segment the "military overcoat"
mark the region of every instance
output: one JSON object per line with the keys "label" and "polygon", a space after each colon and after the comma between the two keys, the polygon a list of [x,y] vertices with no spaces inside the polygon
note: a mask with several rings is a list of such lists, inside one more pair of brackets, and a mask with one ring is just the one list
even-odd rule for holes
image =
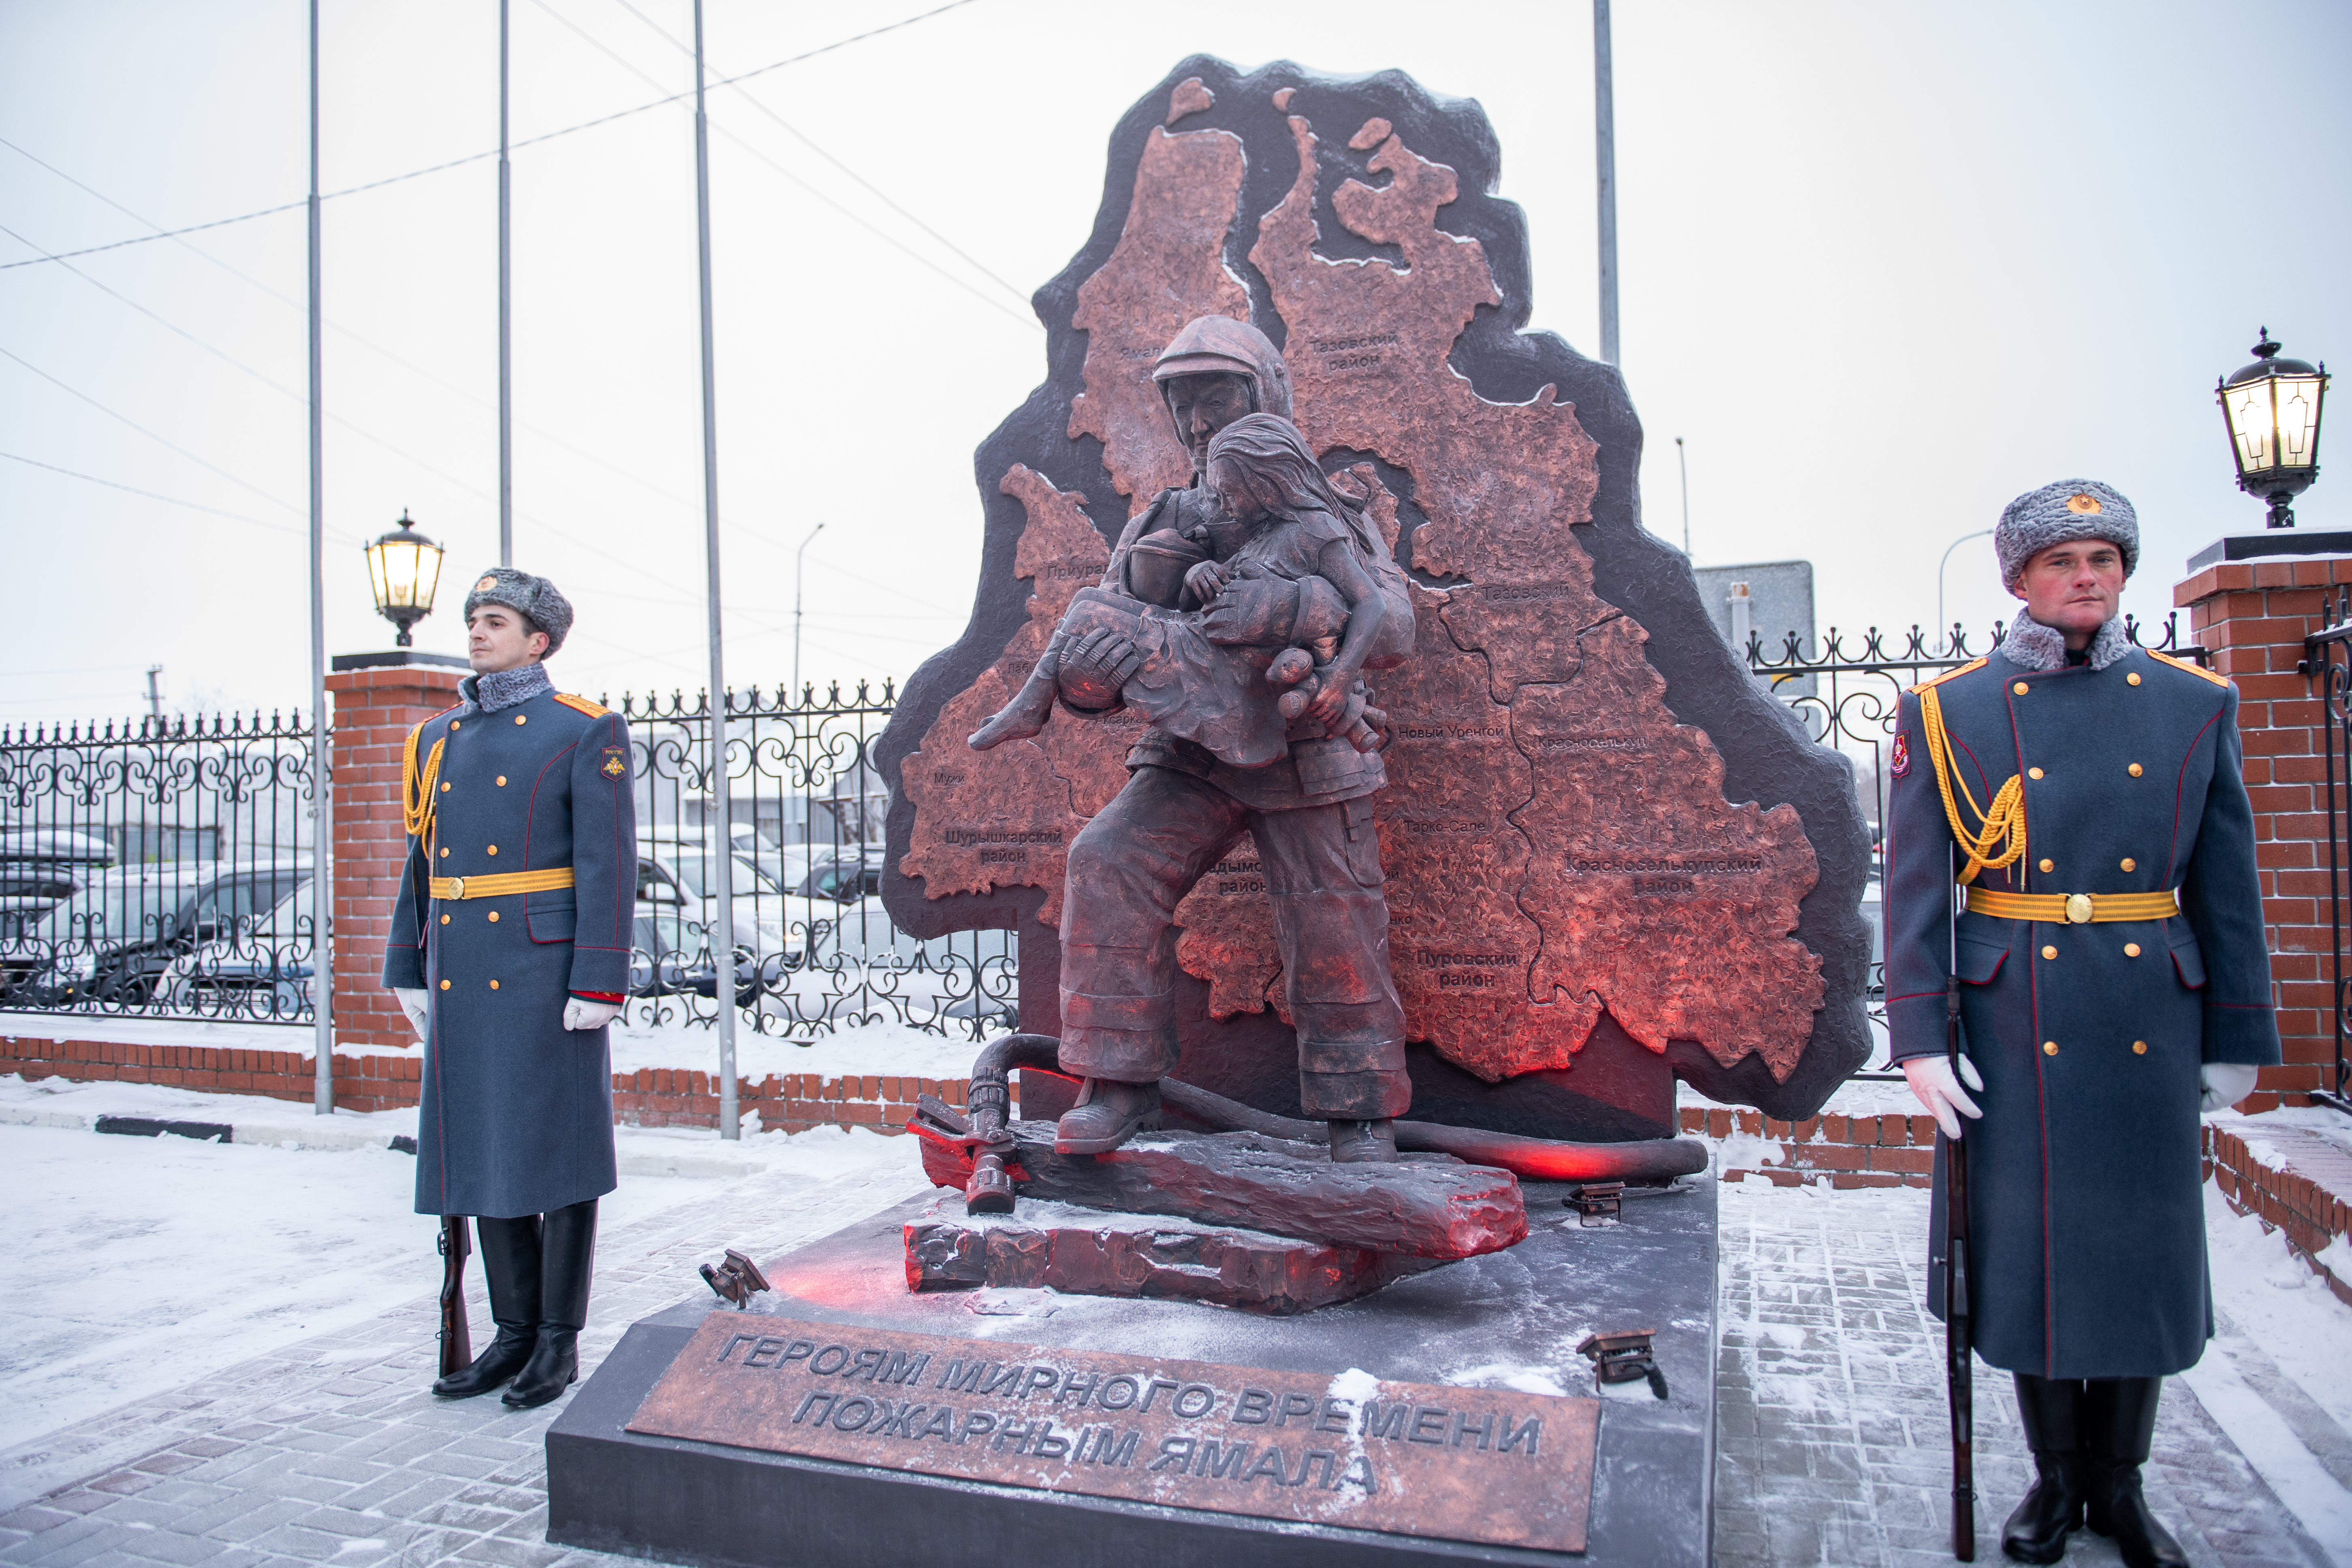
{"label": "military overcoat", "polygon": [[[1953,765],[1952,786],[1986,810],[2007,781],[2020,777],[2027,837],[2024,857],[2003,871],[1979,871],[1979,887],[2034,894],[2178,894],[2179,913],[2167,919],[2079,923],[1963,913],[1948,927],[1956,843],[1928,749],[1919,688],[1903,697],[1893,759],[1885,900],[1887,1014],[1895,1060],[1945,1052],[1947,978],[1956,938],[1965,1048],[1984,1079],[1982,1120],[1966,1123],[1976,1349],[1993,1366],[2053,1378],[2164,1376],[2196,1363],[2211,1331],[2198,1126],[2201,1063],[2275,1064],[2279,1051],[2233,688],[2220,677],[2134,648],[2103,668],[2025,669],[1999,652],[1932,682]],[[1945,1150],[1938,1141],[1928,1300],[1940,1316],[1944,1247]]]}
{"label": "military overcoat", "polygon": [[[616,1183],[607,1030],[566,1031],[562,1017],[571,996],[625,994],[630,955],[636,866],[632,760],[623,720],[590,702],[545,690],[496,712],[461,706],[420,725],[408,742],[432,819],[412,836],[386,952],[385,985],[425,988],[431,1012],[422,1072],[415,1206],[417,1213],[513,1217],[549,1211],[610,1193]],[[573,886],[485,897],[453,897],[452,879],[570,868]]]}

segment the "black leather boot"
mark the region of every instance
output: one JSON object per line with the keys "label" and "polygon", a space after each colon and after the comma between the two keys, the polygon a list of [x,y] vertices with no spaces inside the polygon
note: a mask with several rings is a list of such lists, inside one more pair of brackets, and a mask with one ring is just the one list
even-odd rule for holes
{"label": "black leather boot", "polygon": [[2189,1560],[2178,1543],[2148,1510],[2142,1491],[2140,1468],[2149,1457],[2162,1382],[2160,1378],[2092,1379],[2086,1383],[2082,1421],[2088,1458],[2087,1524],[2093,1531],[2114,1538],[2126,1568],[2186,1568]]}
{"label": "black leather boot", "polygon": [[1055,1152],[1097,1154],[1116,1150],[1139,1131],[1159,1128],[1162,1108],[1159,1081],[1140,1085],[1091,1078],[1084,1079],[1077,1103],[1056,1122]]}
{"label": "black leather boot", "polygon": [[467,1369],[436,1381],[431,1393],[444,1398],[466,1398],[490,1392],[513,1378],[530,1358],[537,1340],[541,1300],[541,1218],[535,1215],[516,1218],[479,1217],[475,1220],[484,1278],[498,1333]]}
{"label": "black leather boot", "polygon": [[2037,1479],[2004,1525],[2002,1549],[2012,1559],[2037,1564],[2057,1563],[2065,1555],[2067,1536],[2084,1523],[2086,1462],[2082,1447],[2080,1408],[2085,1385],[2079,1380],[2052,1380],[2018,1373],[2014,1377],[2021,1422],[2038,1472]]}
{"label": "black leather boot", "polygon": [[530,1409],[557,1398],[578,1378],[577,1335],[585,1324],[592,1277],[597,1203],[593,1199],[546,1214],[541,1237],[541,1304],[535,1348],[501,1403],[513,1409]]}

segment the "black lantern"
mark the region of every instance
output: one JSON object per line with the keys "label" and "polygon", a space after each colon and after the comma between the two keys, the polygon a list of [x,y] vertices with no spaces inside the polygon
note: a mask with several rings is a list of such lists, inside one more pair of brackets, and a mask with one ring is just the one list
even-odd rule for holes
{"label": "black lantern", "polygon": [[399,628],[395,645],[404,648],[412,645],[411,626],[432,612],[444,551],[436,544],[415,530],[404,509],[397,527],[364,548],[377,611]]}
{"label": "black lantern", "polygon": [[2218,394],[2232,444],[2241,489],[2269,501],[2268,529],[2293,528],[2294,519],[2287,502],[2315,480],[2323,400],[2328,379],[2324,366],[2279,356],[2281,345],[2270,340],[2264,326],[2253,350],[2257,361],[2220,382]]}

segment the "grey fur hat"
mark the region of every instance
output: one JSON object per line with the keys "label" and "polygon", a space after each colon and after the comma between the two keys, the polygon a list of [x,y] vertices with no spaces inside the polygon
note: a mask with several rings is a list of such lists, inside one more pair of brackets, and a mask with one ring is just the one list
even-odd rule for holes
{"label": "grey fur hat", "polygon": [[573,622],[573,607],[551,581],[509,567],[493,567],[485,572],[474,584],[464,603],[464,615],[468,620],[477,607],[486,603],[499,604],[523,613],[550,639],[544,657],[552,657],[562,645]]}
{"label": "grey fur hat", "polygon": [[2037,552],[2061,543],[2094,538],[2112,542],[2121,551],[2126,577],[2136,569],[2140,546],[2136,514],[2129,501],[2116,489],[2100,482],[2078,479],[2054,482],[2019,496],[2005,507],[1993,534],[2004,585],[2014,593],[2027,563]]}

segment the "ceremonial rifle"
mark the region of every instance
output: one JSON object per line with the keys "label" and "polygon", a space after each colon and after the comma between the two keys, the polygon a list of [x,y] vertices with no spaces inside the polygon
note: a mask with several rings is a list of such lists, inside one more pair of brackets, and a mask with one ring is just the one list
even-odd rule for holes
{"label": "ceremonial rifle", "polygon": [[[1974,1562],[1976,1546],[1973,1503],[1972,1322],[1969,1305],[1969,1230],[1965,1138],[1946,1139],[1946,1246],[1944,1280],[1948,1392],[1951,1420],[1953,1463],[1952,1540],[1955,1557],[1963,1563]],[[1946,988],[1948,1067],[1957,1086],[1959,1080],[1961,1027],[1955,910],[1950,916],[1951,949]]]}
{"label": "ceremonial rifle", "polygon": [[447,1215],[436,1242],[446,1265],[439,1300],[441,1323],[438,1338],[440,1342],[439,1376],[447,1377],[466,1370],[473,1363],[468,1321],[463,1289],[464,1265],[471,1248],[466,1217]]}

